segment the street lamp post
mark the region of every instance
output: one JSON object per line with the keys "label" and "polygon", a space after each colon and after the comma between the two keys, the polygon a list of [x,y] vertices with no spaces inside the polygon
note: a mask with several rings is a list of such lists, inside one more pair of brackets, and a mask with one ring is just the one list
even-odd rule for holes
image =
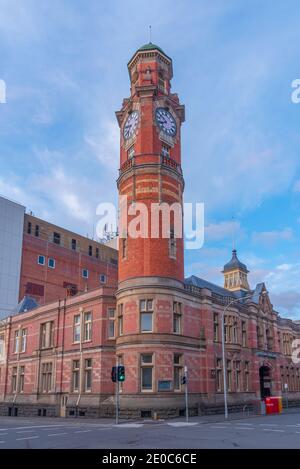
{"label": "street lamp post", "polygon": [[[225,314],[231,305],[237,303],[242,300],[246,300],[252,298],[252,293],[250,296],[250,294],[243,297],[234,299],[227,304],[223,310],[222,315],[222,335],[221,333],[222,341],[222,353],[223,375],[224,397],[225,419],[228,419],[228,413],[227,392],[227,376],[225,348],[225,341],[224,326],[225,328],[224,322]],[[261,294],[267,294],[266,290]]]}

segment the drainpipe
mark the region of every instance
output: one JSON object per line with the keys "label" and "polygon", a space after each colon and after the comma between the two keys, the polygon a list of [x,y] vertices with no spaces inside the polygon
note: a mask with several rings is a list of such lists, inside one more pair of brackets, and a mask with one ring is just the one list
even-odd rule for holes
{"label": "drainpipe", "polygon": [[6,341],[6,336],[7,324],[5,324],[5,338],[6,362],[5,378],[4,389],[4,395],[3,397],[5,402],[5,400],[7,392],[8,374],[8,370],[9,356],[10,350],[11,330],[11,317],[9,317],[8,328],[8,336]]}
{"label": "drainpipe", "polygon": [[79,309],[80,315],[80,344],[79,342],[80,348],[80,360],[79,379],[79,393],[76,404],[76,417],[78,413],[78,407],[80,403],[82,391],[82,381],[83,361],[83,354],[82,347],[83,327],[83,308],[81,308]]}
{"label": "drainpipe", "polygon": [[17,359],[17,370],[16,387],[16,391],[14,395],[13,401],[13,405],[14,405],[17,398],[19,386],[19,379],[20,361],[20,351],[22,343],[21,326],[20,324],[18,327],[18,340]]}

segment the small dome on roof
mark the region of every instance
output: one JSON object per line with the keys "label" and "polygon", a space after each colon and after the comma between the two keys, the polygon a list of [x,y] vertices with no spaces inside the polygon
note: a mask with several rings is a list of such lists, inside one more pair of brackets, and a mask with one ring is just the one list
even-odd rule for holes
{"label": "small dome on roof", "polygon": [[232,252],[232,257],[230,261],[226,264],[225,265],[223,271],[224,273],[227,272],[238,269],[248,273],[248,270],[246,265],[239,261],[238,257],[237,256],[237,252],[235,248]]}
{"label": "small dome on roof", "polygon": [[162,49],[158,46],[154,44],[151,42],[149,42],[138,49],[138,51],[142,51],[155,50],[155,49],[159,51],[165,55],[166,55]]}

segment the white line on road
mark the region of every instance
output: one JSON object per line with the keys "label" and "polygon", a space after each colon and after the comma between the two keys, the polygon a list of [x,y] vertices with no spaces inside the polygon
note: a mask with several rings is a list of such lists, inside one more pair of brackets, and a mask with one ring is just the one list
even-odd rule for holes
{"label": "white line on road", "polygon": [[271,426],[269,427],[274,426],[279,426],[279,424],[258,424],[261,426],[266,426],[264,427]]}
{"label": "white line on road", "polygon": [[254,428],[246,427],[235,427],[235,429],[240,430],[254,430]]}
{"label": "white line on road", "polygon": [[198,425],[198,422],[174,422],[170,423],[167,423],[167,425],[175,427],[180,427],[193,426]]}
{"label": "white line on road", "polygon": [[4,441],[0,441],[0,444],[4,444],[6,442]]}
{"label": "white line on road", "polygon": [[66,435],[69,433],[63,432],[65,433],[60,433],[50,434],[46,435],[49,437],[56,436]]}
{"label": "white line on road", "polygon": [[253,423],[239,423],[235,425],[242,426],[253,426]]}
{"label": "white line on road", "polygon": [[91,430],[80,430],[78,431],[73,432],[75,433],[85,433],[93,431]]}
{"label": "white line on road", "polygon": [[27,437],[16,439],[16,441],[26,440],[39,438],[39,436],[30,436],[32,437]]}
{"label": "white line on road", "polygon": [[285,430],[276,429],[265,428],[262,430],[266,431],[273,432],[285,432]]}

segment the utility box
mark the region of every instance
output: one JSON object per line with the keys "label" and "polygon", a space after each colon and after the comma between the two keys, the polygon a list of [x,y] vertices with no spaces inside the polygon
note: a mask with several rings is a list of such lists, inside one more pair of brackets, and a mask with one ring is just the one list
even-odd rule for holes
{"label": "utility box", "polygon": [[280,397],[267,397],[266,399],[265,397],[266,409],[266,413],[267,415],[274,414],[278,414],[282,412],[282,398]]}

